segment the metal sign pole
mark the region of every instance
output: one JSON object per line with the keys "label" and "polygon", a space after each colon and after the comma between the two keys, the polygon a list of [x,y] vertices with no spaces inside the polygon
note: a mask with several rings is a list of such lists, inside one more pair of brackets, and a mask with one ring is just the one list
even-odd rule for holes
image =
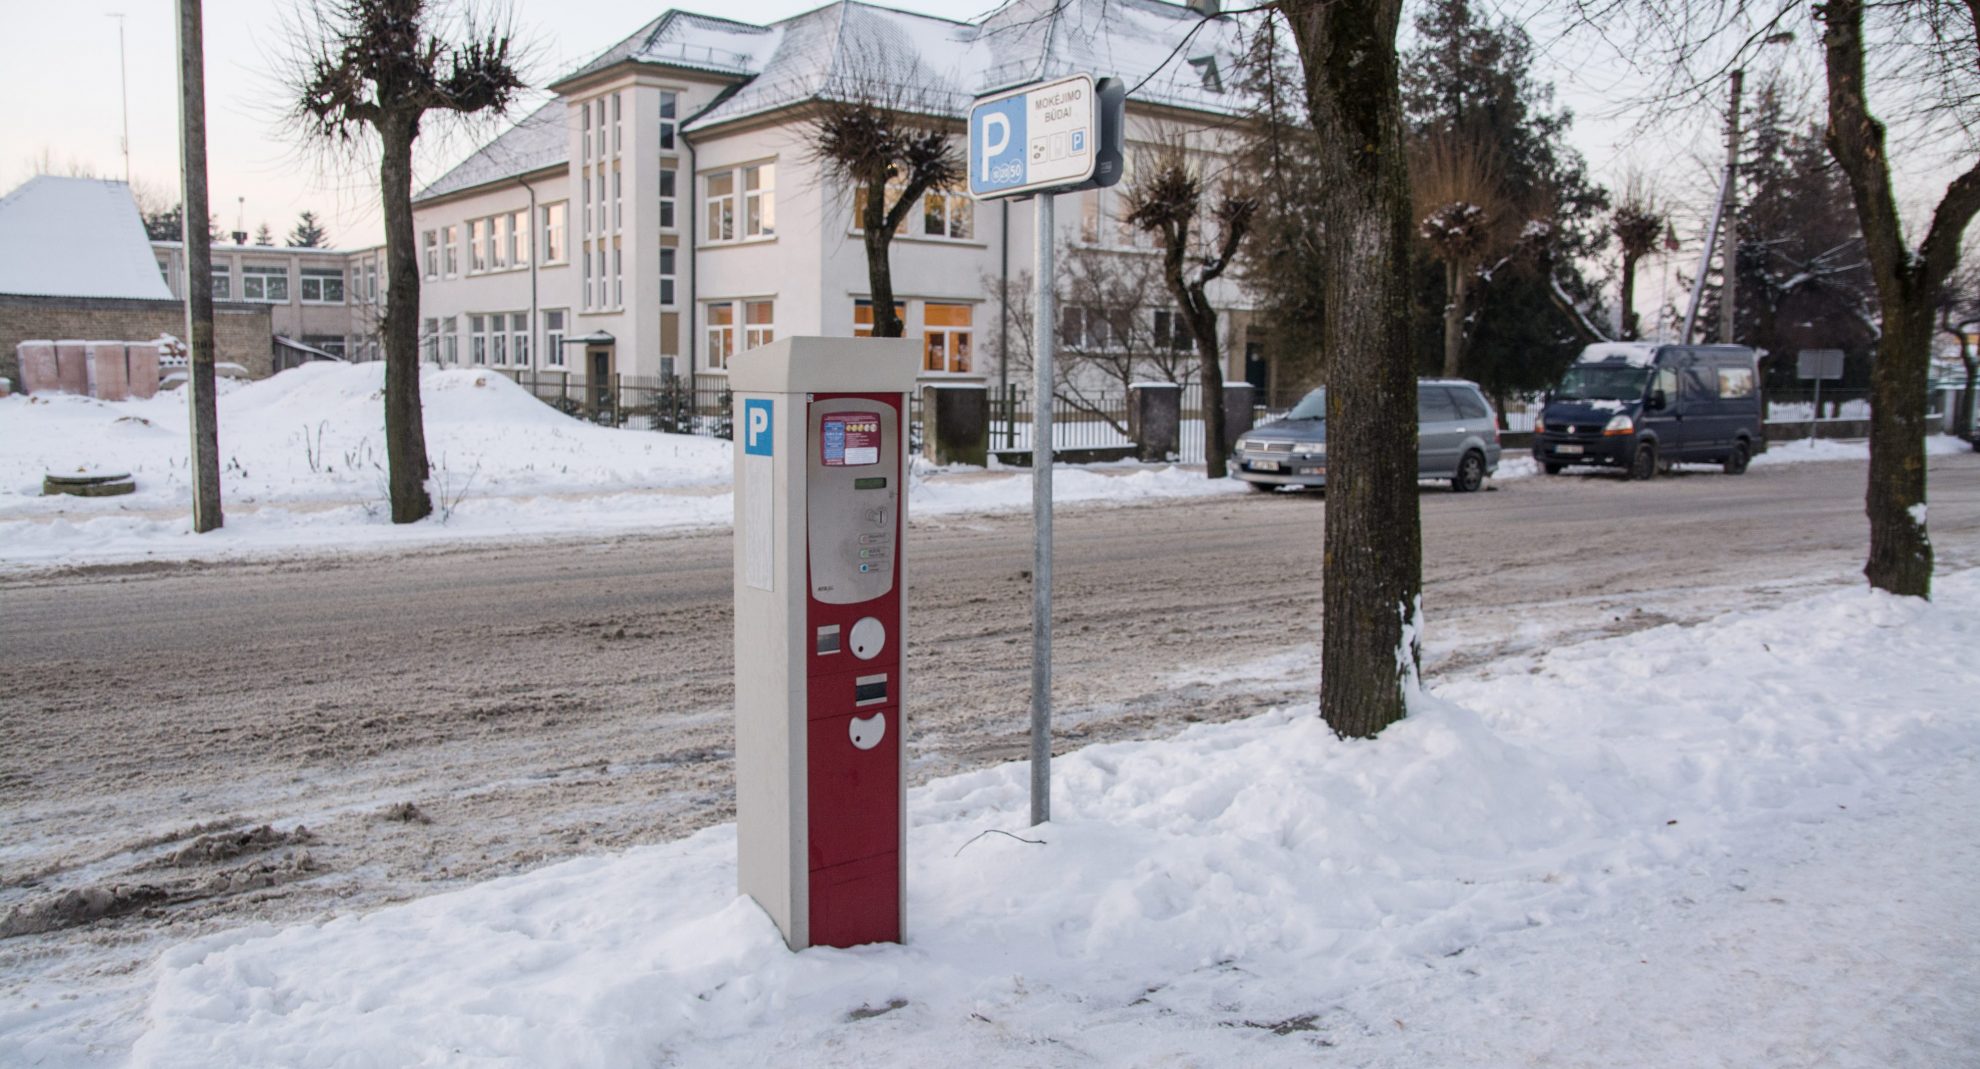
{"label": "metal sign pole", "polygon": [[1033,645],[1030,720],[1031,819],[1034,826],[1050,820],[1051,621],[1053,416],[1052,409],[1056,319],[1053,299],[1055,195],[1044,191],[1033,198],[1035,219],[1034,314],[1034,363],[1032,453],[1034,530],[1033,609]]}

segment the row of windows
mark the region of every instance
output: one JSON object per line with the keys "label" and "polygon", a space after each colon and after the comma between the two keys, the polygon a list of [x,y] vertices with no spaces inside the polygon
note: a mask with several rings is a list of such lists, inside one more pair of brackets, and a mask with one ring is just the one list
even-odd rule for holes
{"label": "row of windows", "polygon": [[1184,317],[1171,309],[1155,309],[1147,322],[1148,330],[1144,333],[1134,311],[1096,307],[1062,306],[1060,310],[1059,341],[1070,347],[1095,352],[1119,352],[1143,346],[1185,352],[1194,349],[1194,338]]}
{"label": "row of windows", "polygon": [[[972,370],[974,305],[930,301],[922,303],[922,324],[924,348],[924,371],[966,373]],[[854,301],[854,337],[872,337],[874,323],[873,303],[866,298]],[[895,315],[906,323],[907,309],[905,303],[896,302]]]}
{"label": "row of windows", "polygon": [[[438,364],[507,367],[527,367],[531,365],[531,332],[528,312],[475,313],[457,317],[430,318],[423,320],[421,340],[425,359]],[[568,310],[542,310],[545,353],[544,364],[550,367],[564,367],[563,343],[567,332]],[[465,324],[465,353],[461,342],[463,320]]]}
{"label": "row of windows", "polygon": [[[239,300],[260,303],[288,303],[291,299],[291,276],[287,266],[251,265],[241,266],[239,295],[235,291],[233,274],[228,267],[214,267],[211,275],[212,299],[216,301]],[[377,271],[375,263],[366,263],[363,267],[351,266],[349,287],[343,268],[300,267],[296,292],[304,304],[344,304],[351,289],[358,288],[361,279],[366,300],[377,300]]]}
{"label": "row of windows", "polygon": [[[528,266],[532,253],[532,234],[526,209],[469,220],[465,225],[467,262],[470,274]],[[429,280],[460,275],[463,258],[461,240],[463,225],[455,224],[421,233],[424,276]],[[533,240],[543,264],[563,264],[567,255],[566,219],[567,201],[539,206]]]}
{"label": "row of windows", "polygon": [[[970,240],[974,237],[974,200],[962,190],[932,190],[923,195],[919,211],[910,211],[904,215],[897,234],[916,237]],[[856,186],[852,202],[852,229],[855,233],[864,231],[864,211],[868,186]],[[884,209],[892,212],[905,188],[899,185],[889,185]]]}

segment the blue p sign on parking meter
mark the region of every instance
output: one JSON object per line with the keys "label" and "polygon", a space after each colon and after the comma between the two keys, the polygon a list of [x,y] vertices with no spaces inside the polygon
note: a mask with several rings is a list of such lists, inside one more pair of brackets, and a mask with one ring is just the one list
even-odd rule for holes
{"label": "blue p sign on parking meter", "polygon": [[768,399],[746,399],[744,407],[745,425],[745,453],[750,455],[773,456],[773,438],[771,431],[773,401]]}

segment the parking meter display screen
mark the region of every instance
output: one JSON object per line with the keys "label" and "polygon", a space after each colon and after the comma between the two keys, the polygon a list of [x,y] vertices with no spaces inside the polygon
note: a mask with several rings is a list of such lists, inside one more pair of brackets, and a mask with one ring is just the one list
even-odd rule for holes
{"label": "parking meter display screen", "polygon": [[837,412],[825,414],[821,420],[819,457],[825,467],[849,467],[873,465],[879,463],[882,443],[880,418],[876,412]]}

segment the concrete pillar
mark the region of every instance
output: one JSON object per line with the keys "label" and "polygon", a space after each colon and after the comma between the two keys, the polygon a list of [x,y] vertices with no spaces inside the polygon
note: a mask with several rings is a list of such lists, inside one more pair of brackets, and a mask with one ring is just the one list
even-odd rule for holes
{"label": "concrete pillar", "polygon": [[942,383],[922,385],[923,455],[938,465],[959,464],[986,466],[988,457],[989,413],[987,385],[980,383]]}
{"label": "concrete pillar", "polygon": [[160,381],[159,358],[159,345],[155,342],[130,343],[127,347],[128,361],[128,380],[130,397],[146,400],[156,395]]}
{"label": "concrete pillar", "polygon": [[105,401],[124,401],[130,398],[126,343],[114,341],[95,341],[88,344],[88,354],[92,396]]}
{"label": "concrete pillar", "polygon": [[30,395],[39,392],[60,390],[60,381],[55,343],[44,341],[23,341],[16,346],[21,378],[20,391]]}
{"label": "concrete pillar", "polygon": [[59,391],[84,396],[90,396],[91,375],[88,358],[87,343],[77,340],[56,341],[58,379],[55,388]]}
{"label": "concrete pillar", "polygon": [[1252,429],[1254,420],[1254,404],[1255,386],[1245,382],[1225,383],[1223,390],[1226,439],[1224,444],[1227,454],[1234,449],[1237,438]]}
{"label": "concrete pillar", "polygon": [[1165,462],[1180,455],[1180,408],[1181,386],[1171,383],[1133,383],[1130,387],[1130,418],[1137,459],[1146,462]]}

